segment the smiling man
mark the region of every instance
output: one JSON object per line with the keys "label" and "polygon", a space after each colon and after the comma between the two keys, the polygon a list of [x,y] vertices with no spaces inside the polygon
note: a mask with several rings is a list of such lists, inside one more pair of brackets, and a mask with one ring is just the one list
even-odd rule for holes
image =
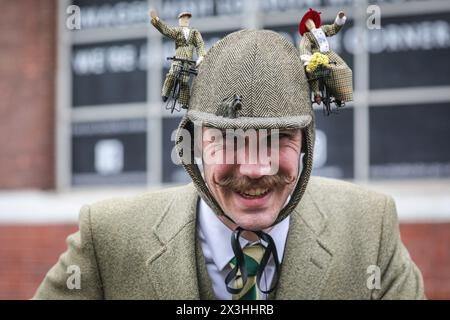
{"label": "smiling man", "polygon": [[[114,199],[83,207],[80,216],[80,231],[68,238],[68,249],[47,275],[35,295],[39,299],[63,298],[72,299],[357,299],[424,299],[422,276],[400,240],[395,204],[391,197],[371,191],[349,183],[328,179],[311,177],[314,141],[314,115],[309,98],[310,92],[298,50],[283,37],[273,31],[243,30],[229,35],[214,45],[208,52],[193,84],[190,108],[182,119],[177,133],[176,150],[183,166],[194,182],[188,185],[149,193],[130,199]],[[75,275],[67,272],[75,265],[80,269],[79,289],[69,285]]]}
{"label": "smiling man", "polygon": [[[240,135],[246,139],[241,143],[242,147],[237,149],[239,135],[233,135],[229,141],[214,141],[214,135],[208,133],[215,129],[207,128],[203,132],[203,159],[215,159],[213,163],[204,163],[204,174],[207,185],[213,196],[220,204],[229,219],[219,215],[220,220],[233,230],[238,226],[246,230],[261,230],[273,225],[289,195],[293,191],[299,171],[299,161],[301,154],[301,129],[277,131],[275,138],[271,131],[263,130],[256,131],[251,129]],[[277,139],[277,148],[266,148],[275,139]],[[267,145],[264,149],[272,152],[262,152],[261,142]],[[227,150],[234,153],[227,161]],[[224,154],[216,158],[219,152]],[[254,132],[249,136],[248,131]],[[230,224],[230,220],[234,223]]]}

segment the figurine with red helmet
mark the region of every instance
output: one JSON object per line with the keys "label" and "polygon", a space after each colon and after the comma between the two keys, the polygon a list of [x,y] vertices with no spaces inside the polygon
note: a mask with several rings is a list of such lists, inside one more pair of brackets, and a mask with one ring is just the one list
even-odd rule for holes
{"label": "figurine with red helmet", "polygon": [[[345,23],[346,19],[345,13],[341,10],[337,15],[333,24],[327,25],[321,25],[321,21],[320,12],[314,10],[310,8],[303,16],[299,24],[299,32],[302,37],[300,44],[301,59],[306,69],[308,77],[313,71],[307,67],[318,63],[314,61],[317,56],[322,57],[327,61],[326,66],[331,71],[329,76],[325,81],[327,87],[338,106],[342,105],[346,102],[353,100],[352,75],[352,71],[341,57],[330,48],[327,38],[332,36],[339,32]],[[319,103],[321,99],[317,81],[312,81],[311,86],[316,102]]]}

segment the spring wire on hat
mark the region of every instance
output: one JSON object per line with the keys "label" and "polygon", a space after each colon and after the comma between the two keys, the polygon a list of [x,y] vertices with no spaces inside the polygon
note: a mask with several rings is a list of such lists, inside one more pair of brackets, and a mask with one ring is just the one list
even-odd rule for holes
{"label": "spring wire on hat", "polygon": [[[280,265],[279,263],[277,251],[274,241],[270,235],[262,231],[250,231],[256,234],[259,238],[267,243],[267,247],[265,249],[264,254],[258,267],[256,277],[256,283],[260,291],[265,294],[271,293],[276,287],[278,282]],[[243,229],[239,227],[233,231],[231,238],[231,244],[236,260],[236,264],[226,276],[225,281],[227,291],[232,294],[239,294],[245,286],[248,279],[248,274],[245,261],[244,254],[239,241]],[[263,290],[260,284],[261,279],[270,258],[272,255],[275,263],[275,271],[273,283],[271,288],[267,290]],[[240,271],[240,276],[242,280],[242,287],[238,288],[228,286],[230,282],[234,283],[237,278],[238,271]]]}

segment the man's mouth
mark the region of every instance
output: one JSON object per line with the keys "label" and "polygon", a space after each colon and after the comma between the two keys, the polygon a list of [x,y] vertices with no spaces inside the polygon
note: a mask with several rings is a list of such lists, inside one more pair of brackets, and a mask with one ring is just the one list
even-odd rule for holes
{"label": "man's mouth", "polygon": [[268,188],[250,188],[252,189],[238,190],[233,190],[241,196],[247,199],[254,199],[261,198],[268,194],[271,190]]}

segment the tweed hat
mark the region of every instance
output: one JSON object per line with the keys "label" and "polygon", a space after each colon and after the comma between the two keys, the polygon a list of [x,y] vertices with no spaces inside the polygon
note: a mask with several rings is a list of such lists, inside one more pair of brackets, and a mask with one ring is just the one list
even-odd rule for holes
{"label": "tweed hat", "polygon": [[[312,170],[314,138],[314,115],[310,98],[310,91],[298,49],[284,37],[274,31],[264,30],[242,30],[230,34],[215,44],[208,52],[192,85],[189,108],[179,124],[176,141],[177,151],[183,166],[192,179],[201,197],[218,216],[225,214],[209,190],[193,154],[195,147],[192,138],[190,147],[186,148],[187,144],[183,132],[195,133],[195,126],[203,126],[221,129],[302,129],[303,142],[302,146],[303,158],[302,171],[288,203],[280,212],[275,224],[286,218],[298,204],[304,192]],[[229,101],[230,97],[239,97],[242,107],[233,117],[219,112],[224,102]]]}

